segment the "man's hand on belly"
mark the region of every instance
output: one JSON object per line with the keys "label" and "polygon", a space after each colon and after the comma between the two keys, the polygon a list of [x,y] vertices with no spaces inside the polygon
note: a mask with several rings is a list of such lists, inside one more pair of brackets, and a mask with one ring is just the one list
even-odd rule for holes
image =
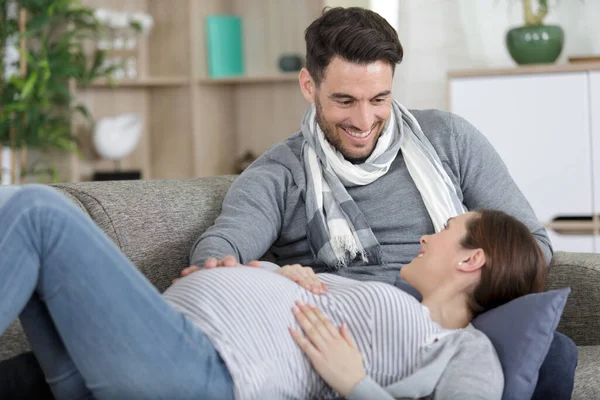
{"label": "man's hand on belly", "polygon": [[[180,277],[172,281],[173,285],[174,284],[181,279],[197,271],[204,269],[210,269],[220,267],[237,267],[242,266],[233,255],[227,255],[220,259],[220,260],[214,257],[210,257],[206,259],[204,267],[200,267],[195,265],[192,265],[182,270]],[[247,266],[260,268],[261,266],[259,261],[252,261],[245,265]]]}
{"label": "man's hand on belly", "polygon": [[318,295],[322,295],[327,289],[327,285],[319,280],[311,267],[304,267],[299,264],[294,264],[292,265],[286,265],[278,269],[275,273],[279,274],[295,282],[302,287]]}

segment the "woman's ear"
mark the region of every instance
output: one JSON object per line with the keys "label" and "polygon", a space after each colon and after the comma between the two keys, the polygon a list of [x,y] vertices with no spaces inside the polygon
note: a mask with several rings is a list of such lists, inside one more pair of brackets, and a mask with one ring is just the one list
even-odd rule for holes
{"label": "woman's ear", "polygon": [[473,272],[483,267],[486,262],[486,258],[485,254],[482,249],[477,249],[473,250],[470,250],[468,256],[458,263],[457,269],[463,272]]}
{"label": "woman's ear", "polygon": [[302,93],[307,102],[312,103],[314,102],[316,89],[314,82],[310,74],[306,68],[302,68],[299,75],[299,82]]}

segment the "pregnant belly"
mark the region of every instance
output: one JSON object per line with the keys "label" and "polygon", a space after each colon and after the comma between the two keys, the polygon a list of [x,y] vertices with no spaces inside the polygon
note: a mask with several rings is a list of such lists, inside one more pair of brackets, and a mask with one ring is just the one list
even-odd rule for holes
{"label": "pregnant belly", "polygon": [[238,387],[251,385],[253,393],[261,393],[262,398],[286,398],[309,398],[316,394],[329,390],[313,369],[307,359],[291,337],[288,328],[293,325],[297,326],[292,311],[296,300],[310,301],[311,295],[292,281],[277,274],[253,268],[239,267],[214,269],[197,272],[182,280],[164,293],[165,299],[194,322],[209,338],[224,360]]}

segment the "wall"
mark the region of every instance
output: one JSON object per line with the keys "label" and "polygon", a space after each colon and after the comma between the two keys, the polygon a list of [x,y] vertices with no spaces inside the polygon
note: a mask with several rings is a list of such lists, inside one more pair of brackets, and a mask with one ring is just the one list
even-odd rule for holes
{"label": "wall", "polygon": [[[370,7],[384,16],[397,29],[405,51],[404,61],[397,69],[394,85],[394,96],[410,108],[447,108],[447,81],[447,70],[483,67],[515,66],[504,44],[505,33],[510,27],[521,25],[523,20],[521,0],[370,0]],[[565,46],[558,62],[566,62],[569,55],[594,54],[600,55],[600,0],[550,0],[551,11],[545,20],[547,24],[559,23],[565,31]]]}
{"label": "wall", "polygon": [[369,0],[324,0],[324,6],[327,7],[335,7],[339,6],[344,7],[359,7],[368,8],[370,7]]}

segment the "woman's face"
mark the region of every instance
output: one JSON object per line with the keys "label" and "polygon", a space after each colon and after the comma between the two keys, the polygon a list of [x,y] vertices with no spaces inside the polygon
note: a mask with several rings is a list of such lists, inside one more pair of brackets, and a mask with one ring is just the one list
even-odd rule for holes
{"label": "woman's face", "polygon": [[477,215],[473,212],[469,212],[449,219],[444,229],[436,234],[423,236],[420,241],[422,247],[417,256],[408,264],[401,268],[400,273],[402,278],[422,293],[429,291],[449,280],[456,271],[459,264],[468,260],[473,250],[462,248],[461,243],[467,232],[466,226],[469,221]]}

